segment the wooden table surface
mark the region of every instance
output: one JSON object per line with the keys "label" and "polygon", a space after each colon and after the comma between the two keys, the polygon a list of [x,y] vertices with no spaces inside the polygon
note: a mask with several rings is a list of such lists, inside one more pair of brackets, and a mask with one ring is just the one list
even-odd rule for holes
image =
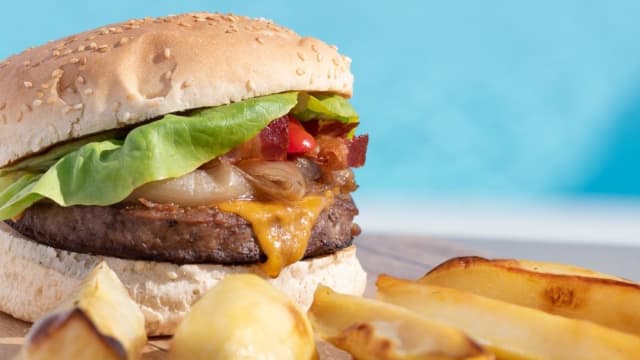
{"label": "wooden table surface", "polygon": [[[415,278],[423,274],[429,269],[446,259],[456,256],[476,254],[477,252],[454,245],[448,242],[421,237],[376,235],[364,234],[356,240],[358,256],[368,274],[368,284],[365,296],[372,296],[375,291],[374,283],[378,274],[385,273],[406,278]],[[29,331],[29,324],[12,318],[0,312],[0,359],[9,359],[20,349],[24,335]],[[153,339],[146,348],[143,359],[147,360],[166,359],[166,350],[169,343],[167,339]],[[349,357],[326,344],[319,344],[320,359],[325,360],[344,359]]]}

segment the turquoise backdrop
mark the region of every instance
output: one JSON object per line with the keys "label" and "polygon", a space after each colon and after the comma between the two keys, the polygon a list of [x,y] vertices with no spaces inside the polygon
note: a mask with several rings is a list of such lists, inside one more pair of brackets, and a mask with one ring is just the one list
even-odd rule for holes
{"label": "turquoise backdrop", "polygon": [[356,81],[354,103],[362,117],[362,130],[371,135],[368,165],[358,173],[362,197],[483,197],[517,199],[600,197],[640,198],[640,20],[640,1],[393,1],[184,1],[5,1],[0,18],[0,58],[25,48],[87,29],[133,17],[153,16],[199,10],[231,12],[270,18],[305,35],[313,35],[334,44],[352,58]]}

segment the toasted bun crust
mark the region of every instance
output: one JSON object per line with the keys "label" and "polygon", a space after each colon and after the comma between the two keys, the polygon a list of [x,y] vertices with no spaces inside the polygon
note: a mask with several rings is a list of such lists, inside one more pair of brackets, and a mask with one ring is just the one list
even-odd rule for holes
{"label": "toasted bun crust", "polygon": [[317,39],[300,36],[267,20],[207,13],[197,13],[160,18],[134,20],[75,35],[34,48],[0,62],[0,167],[23,157],[43,150],[59,142],[106,130],[133,124],[168,113],[195,108],[221,105],[258,96],[294,90],[330,92],[351,96],[353,79],[350,69],[350,59],[339,54],[336,49]]}
{"label": "toasted bun crust", "polygon": [[81,280],[96,265],[103,259],[114,270],[144,313],[148,335],[170,335],[194,302],[228,273],[255,273],[264,277],[306,310],[310,306],[316,286],[322,283],[341,293],[363,295],[366,283],[366,275],[356,257],[354,247],[344,249],[335,254],[306,261],[300,261],[285,268],[278,278],[272,279],[265,276],[257,266],[183,265],[145,261],[137,261],[70,252],[56,249],[31,241],[8,226],[4,222],[0,222],[0,297],[0,310],[26,321],[35,321],[59,305],[79,284]]}

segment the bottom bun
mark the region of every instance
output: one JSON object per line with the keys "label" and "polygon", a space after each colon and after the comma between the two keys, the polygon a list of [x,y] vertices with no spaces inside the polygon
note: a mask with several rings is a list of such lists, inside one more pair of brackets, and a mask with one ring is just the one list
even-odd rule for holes
{"label": "bottom bun", "polygon": [[306,310],[310,306],[316,286],[321,283],[341,293],[363,295],[366,283],[366,275],[356,257],[355,247],[351,246],[331,255],[297,262],[284,268],[278,278],[270,278],[263,273],[258,266],[227,266],[211,264],[197,264],[179,265],[163,262],[128,260],[117,258],[78,253],[56,249],[30,240],[0,221],[0,310],[22,320],[35,321],[58,306],[79,284],[82,279],[95,265],[104,260],[117,274],[133,298],[140,306],[145,316],[147,335],[171,335],[182,318],[189,311],[190,306],[227,274],[236,273],[254,273],[261,276],[285,293]]}

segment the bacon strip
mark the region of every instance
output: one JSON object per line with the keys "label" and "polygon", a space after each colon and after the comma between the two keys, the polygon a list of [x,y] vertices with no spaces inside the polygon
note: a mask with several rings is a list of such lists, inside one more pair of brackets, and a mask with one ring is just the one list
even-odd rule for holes
{"label": "bacon strip", "polygon": [[243,160],[267,160],[271,161],[282,160],[286,160],[287,156],[288,134],[288,119],[286,115],[271,122],[256,136],[250,140],[236,148],[221,156],[220,159],[234,163]]}
{"label": "bacon strip", "polygon": [[347,141],[348,154],[347,159],[348,166],[353,167],[359,167],[363,166],[366,160],[366,154],[368,143],[368,134],[357,136]]}
{"label": "bacon strip", "polygon": [[288,122],[288,116],[285,115],[273,121],[264,129],[260,132],[259,136],[261,144],[261,155],[264,160],[285,160],[287,156],[288,141],[289,137]]}

